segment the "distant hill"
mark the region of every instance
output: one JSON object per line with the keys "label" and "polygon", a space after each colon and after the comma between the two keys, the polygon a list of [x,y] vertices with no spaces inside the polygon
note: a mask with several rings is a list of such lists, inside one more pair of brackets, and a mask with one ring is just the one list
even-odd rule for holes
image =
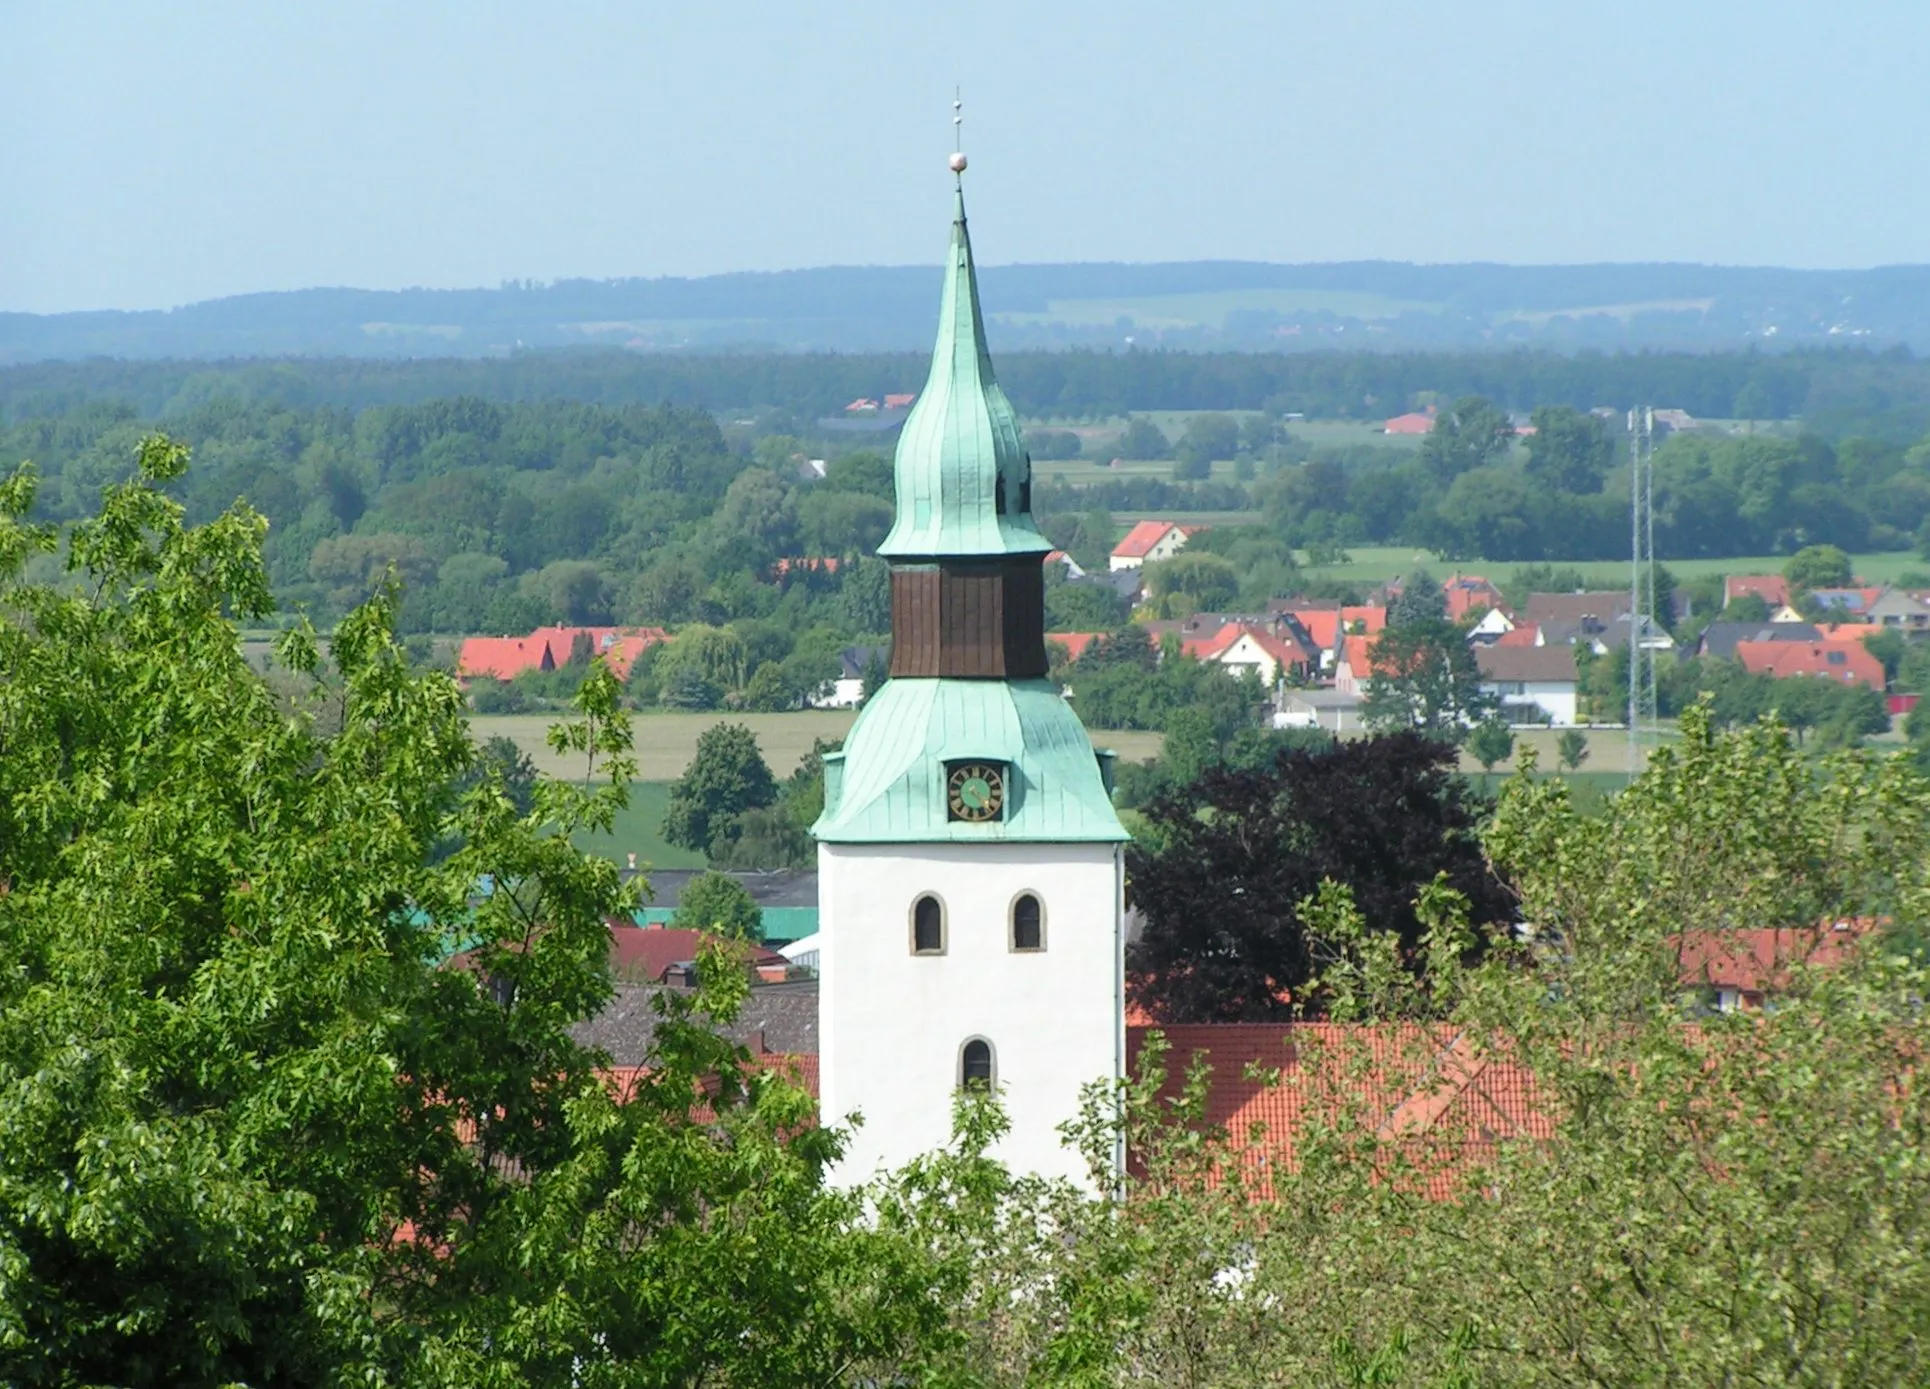
{"label": "distant hill", "polygon": [[[1018,265],[983,270],[982,292],[1000,348],[1159,346],[1191,350],[1444,349],[1509,347],[1702,350],[1839,344],[1930,347],[1930,265],[1824,272],[1673,264],[1550,266],[1193,262],[1189,263]],[[0,315],[0,364],[95,356],[220,358],[301,355],[371,357],[490,356],[525,348],[597,346],[656,351],[885,351],[923,348],[930,334],[939,276],[935,267],[835,267],[786,272],[525,285],[455,291],[322,289],[234,296],[167,311]]]}

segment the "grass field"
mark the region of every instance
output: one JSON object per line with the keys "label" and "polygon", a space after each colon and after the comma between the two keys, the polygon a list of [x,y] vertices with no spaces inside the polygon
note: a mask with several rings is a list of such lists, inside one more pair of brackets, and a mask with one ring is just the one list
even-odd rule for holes
{"label": "grass field", "polygon": [[[572,838],[579,848],[624,864],[628,854],[636,853],[639,868],[683,869],[704,867],[704,856],[666,843],[661,831],[670,792],[669,778],[654,778],[631,783],[629,806],[619,814],[609,834],[580,833]],[[1560,773],[1573,787],[1576,805],[1587,812],[1627,784],[1624,735],[1614,729],[1590,732],[1590,761],[1580,773]],[[1160,734],[1115,731],[1094,734],[1095,744],[1116,750],[1124,760],[1141,761],[1157,755]],[[1460,767],[1482,791],[1492,795],[1513,770],[1513,762],[1500,764],[1493,773],[1481,773],[1477,763],[1463,753]],[[1537,747],[1542,771],[1555,772],[1554,732],[1535,729],[1519,735],[1520,743]],[[530,716],[488,720],[494,726],[486,736],[501,733],[525,745],[526,730],[518,725],[539,722]],[[785,730],[767,746],[792,746],[800,735]],[[638,719],[639,727],[663,715]],[[760,716],[763,720],[808,716]],[[669,716],[694,719],[700,716]]]}
{"label": "grass field", "polygon": [[[788,776],[811,749],[816,738],[841,739],[849,730],[856,712],[826,710],[776,714],[698,713],[651,713],[634,715],[638,776],[643,783],[669,782],[683,775],[702,732],[720,722],[742,723],[750,727],[770,768],[780,780]],[[558,715],[523,715],[471,716],[472,735],[478,743],[495,736],[508,737],[527,753],[540,771],[554,777],[581,778],[584,766],[580,755],[561,756],[546,747],[545,734]],[[1135,731],[1094,731],[1094,745],[1115,750],[1123,760],[1141,760],[1157,755],[1161,734]]]}

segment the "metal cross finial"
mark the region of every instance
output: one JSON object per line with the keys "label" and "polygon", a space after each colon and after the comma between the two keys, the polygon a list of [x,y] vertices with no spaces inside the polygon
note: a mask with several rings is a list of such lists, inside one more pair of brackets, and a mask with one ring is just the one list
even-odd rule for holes
{"label": "metal cross finial", "polygon": [[962,99],[959,89],[955,87],[955,98],[953,104],[954,150],[948,165],[956,175],[961,175],[967,166],[966,157],[962,151]]}

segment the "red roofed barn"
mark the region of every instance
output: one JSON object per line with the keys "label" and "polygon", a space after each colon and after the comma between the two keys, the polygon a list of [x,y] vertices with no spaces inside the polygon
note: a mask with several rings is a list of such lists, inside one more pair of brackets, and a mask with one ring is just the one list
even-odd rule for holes
{"label": "red roofed barn", "polygon": [[458,658],[457,673],[462,679],[487,676],[506,681],[531,670],[550,671],[568,663],[580,635],[588,638],[593,654],[602,656],[617,679],[626,679],[631,665],[645,649],[669,639],[662,628],[631,628],[551,626],[539,628],[525,637],[473,637],[464,639]]}
{"label": "red roofed barn", "polygon": [[1110,569],[1115,571],[1140,567],[1144,564],[1169,559],[1183,549],[1188,539],[1203,527],[1177,525],[1167,521],[1144,520],[1136,523],[1110,554]]}

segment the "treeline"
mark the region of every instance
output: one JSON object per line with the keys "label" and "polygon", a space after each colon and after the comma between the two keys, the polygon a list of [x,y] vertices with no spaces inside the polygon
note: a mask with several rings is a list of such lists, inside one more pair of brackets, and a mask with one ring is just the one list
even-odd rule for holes
{"label": "treeline", "polygon": [[[1262,473],[1254,493],[1269,522],[1296,545],[1409,543],[1458,561],[1618,560],[1628,554],[1629,472],[1620,425],[1565,405],[1534,410],[1532,433],[1518,442],[1504,410],[1489,400],[1468,396],[1443,411],[1419,452],[1367,447],[1312,451],[1305,465]],[[1693,430],[1668,436],[1653,455],[1656,554],[1669,560],[1794,552],[1808,545],[1831,544],[1852,552],[1905,549],[1930,538],[1921,533],[1930,512],[1930,446],[1861,433],[1832,443],[1814,432],[1792,437]]]}
{"label": "treeline", "polygon": [[[1375,419],[1403,412],[1426,394],[1484,396],[1515,412],[1550,405],[1667,406],[1709,418],[1803,419],[1826,438],[1857,432],[1897,441],[1930,432],[1930,364],[1897,350],[1807,350],[1777,356],[1756,353],[1320,352],[1298,354],[1068,351],[1001,352],[1000,381],[1022,413],[1036,417],[1111,417],[1134,411],[1264,409],[1326,418]],[[499,403],[568,400],[614,407],[671,403],[717,411],[772,412],[806,421],[835,413],[853,398],[919,390],[930,364],[924,353],[679,355],[600,351],[523,353],[490,359],[150,361],[100,360],[39,363],[0,370],[0,419],[60,412],[84,401],[121,401],[145,417],[174,417],[222,399],[288,407],[363,408],[469,395]]]}

